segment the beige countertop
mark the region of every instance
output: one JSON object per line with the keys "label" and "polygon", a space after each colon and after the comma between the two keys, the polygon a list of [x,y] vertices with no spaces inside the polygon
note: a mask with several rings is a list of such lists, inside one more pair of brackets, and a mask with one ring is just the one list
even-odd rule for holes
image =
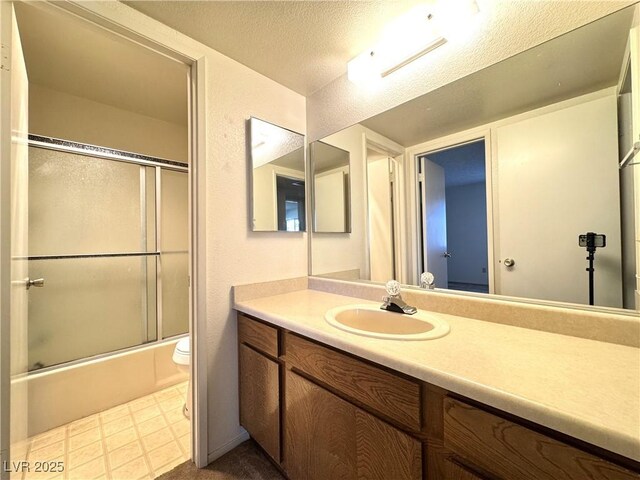
{"label": "beige countertop", "polygon": [[377,304],[369,301],[312,290],[300,290],[295,292],[236,302],[236,309],[292,331],[441,387],[640,462],[640,349],[632,347],[438,313],[451,327],[449,334],[435,340],[412,341],[384,340],[355,335],[333,327],[324,320],[324,313],[331,308],[351,304]]}

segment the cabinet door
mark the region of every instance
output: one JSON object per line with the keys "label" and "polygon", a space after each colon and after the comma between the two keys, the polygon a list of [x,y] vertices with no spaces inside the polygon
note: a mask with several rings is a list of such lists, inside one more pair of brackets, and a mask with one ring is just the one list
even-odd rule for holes
{"label": "cabinet door", "polygon": [[288,475],[293,480],[358,479],[365,480],[419,480],[422,476],[421,443],[413,438],[291,371],[286,372],[285,446],[284,465]]}
{"label": "cabinet door", "polygon": [[274,361],[260,354],[245,345],[239,345],[240,353],[240,423],[248,431],[251,436],[276,462],[280,463],[280,421],[279,398],[279,365]]}
{"label": "cabinet door", "polygon": [[417,480],[422,478],[422,470],[421,443],[417,440],[362,410],[356,409],[356,444],[357,478],[371,480],[375,479],[384,480]]}
{"label": "cabinet door", "polygon": [[355,434],[356,426],[355,407],[302,377],[288,370],[286,374],[285,385],[286,392],[284,464],[284,468],[291,480],[356,479],[356,445]]}

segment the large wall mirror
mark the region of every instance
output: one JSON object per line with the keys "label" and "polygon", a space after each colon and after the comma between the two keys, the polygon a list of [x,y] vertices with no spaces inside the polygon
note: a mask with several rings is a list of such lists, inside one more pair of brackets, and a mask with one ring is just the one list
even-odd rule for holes
{"label": "large wall mirror", "polygon": [[[312,274],[335,278],[383,282],[392,278],[417,287],[422,271],[434,273],[436,289],[473,295],[495,294],[510,298],[632,311],[639,308],[638,288],[640,265],[640,159],[627,156],[640,139],[640,54],[632,38],[640,38],[633,26],[636,4],[329,136],[320,141],[350,153],[351,201],[351,232],[336,236],[312,235]],[[588,272],[590,255],[593,259],[593,272]]]}
{"label": "large wall mirror", "polygon": [[294,132],[253,117],[249,121],[249,126],[251,150],[250,161],[252,192],[252,231],[273,232],[277,231],[294,232],[306,231],[305,172],[305,144],[304,135]]}

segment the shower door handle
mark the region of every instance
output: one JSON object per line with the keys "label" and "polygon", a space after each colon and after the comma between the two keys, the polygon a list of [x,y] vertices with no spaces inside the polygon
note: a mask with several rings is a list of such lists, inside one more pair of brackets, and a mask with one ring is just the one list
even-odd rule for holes
{"label": "shower door handle", "polygon": [[32,280],[28,278],[27,278],[25,282],[27,291],[28,290],[32,287],[42,287],[46,284],[44,278],[41,278]]}

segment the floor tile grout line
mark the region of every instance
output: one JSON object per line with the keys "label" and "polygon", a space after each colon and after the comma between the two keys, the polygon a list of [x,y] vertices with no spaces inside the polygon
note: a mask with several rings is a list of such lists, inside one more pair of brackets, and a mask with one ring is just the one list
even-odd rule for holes
{"label": "floor tile grout line", "polygon": [[101,414],[98,415],[98,420],[100,432],[100,437],[102,445],[104,461],[106,479],[109,480],[112,478],[110,465],[107,448],[106,441],[106,436],[104,433],[104,424]]}
{"label": "floor tile grout line", "polygon": [[69,477],[69,469],[70,471],[69,462],[69,450],[70,438],[68,425],[65,426],[64,443],[64,467],[63,478],[68,479]]}
{"label": "floor tile grout line", "polygon": [[[185,456],[179,441],[165,412],[160,405],[160,402],[154,394],[154,399],[163,418],[170,432],[174,442],[176,443],[181,454],[181,456]],[[173,460],[170,461],[160,466],[157,470],[161,469]],[[166,445],[171,442],[168,442],[164,444],[157,447],[153,450],[160,448]],[[155,476],[155,470],[157,469],[152,469],[152,472]],[[146,446],[142,445],[146,452]],[[175,386],[169,387],[170,388],[177,388]],[[179,395],[181,393],[178,391]]]}
{"label": "floor tile grout line", "polygon": [[[133,416],[133,412],[129,404],[127,404],[132,420],[134,431],[135,431],[137,440],[141,446],[143,454],[142,455],[143,458],[147,467],[148,473],[152,474],[153,470],[151,467],[151,463],[147,455],[146,449],[139,432],[138,426],[134,417]],[[140,397],[143,398],[145,397]]]}
{"label": "floor tile grout line", "polygon": [[[157,407],[160,412],[160,416],[162,416],[164,420],[167,427],[171,433],[170,424],[163,411],[158,400],[153,393],[153,399]],[[151,473],[155,478],[155,470],[151,464],[150,457],[149,460],[149,464]],[[145,444],[141,438],[141,442],[145,451],[147,455],[151,452],[148,452]],[[158,446],[150,451],[153,451],[164,446],[170,442],[166,443]]]}

